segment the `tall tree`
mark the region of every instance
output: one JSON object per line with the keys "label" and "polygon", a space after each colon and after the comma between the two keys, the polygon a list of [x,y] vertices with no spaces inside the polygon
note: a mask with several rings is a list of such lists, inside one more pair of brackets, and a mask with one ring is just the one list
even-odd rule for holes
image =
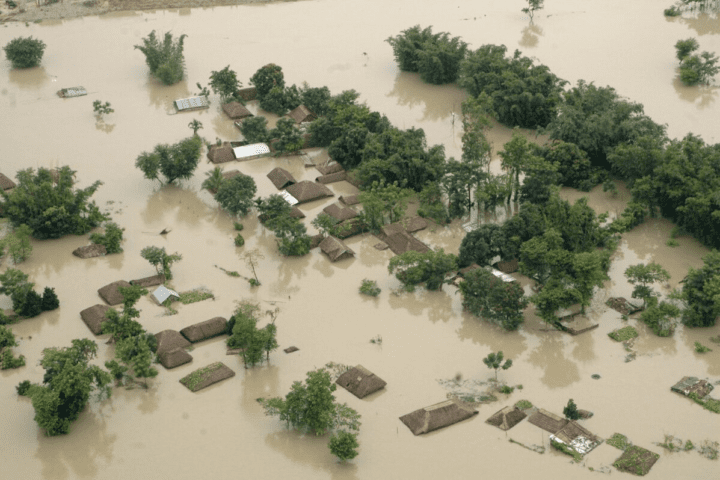
{"label": "tall tree", "polygon": [[436,251],[430,251],[423,253],[412,250],[407,251],[400,255],[395,256],[390,261],[388,268],[389,273],[395,273],[396,278],[404,284],[406,288],[411,289],[416,285],[424,283],[428,290],[439,290],[442,286],[448,273],[457,269],[457,257],[453,254],[446,254],[443,249]]}
{"label": "tall tree", "polygon": [[253,178],[247,175],[241,173],[233,177],[222,182],[219,187],[214,197],[223,208],[234,215],[244,216],[248,214],[253,205],[253,201],[257,188]]}
{"label": "tall tree", "polygon": [[148,246],[141,250],[141,256],[156,268],[156,273],[165,275],[166,279],[172,279],[172,273],[170,268],[172,264],[182,259],[182,255],[176,253],[172,254],[168,254],[163,247]]}
{"label": "tall tree", "polygon": [[683,311],[682,322],[689,327],[707,327],[714,326],[720,313],[720,251],[714,250],[703,258],[703,267],[699,269],[691,268],[683,281],[682,296],[688,307]]}
{"label": "tall tree", "polygon": [[509,369],[513,363],[511,359],[507,359],[503,364],[504,356],[502,351],[496,352],[498,353],[491,352],[487,357],[483,358],[483,363],[490,369],[495,370],[495,380],[497,380],[497,371],[501,368],[505,370]]}
{"label": "tall tree", "polygon": [[143,45],[135,45],[134,48],[139,50],[145,55],[147,64],[152,75],[159,79],[166,85],[171,85],[180,81],[184,75],[184,57],[183,53],[184,45],[184,40],[188,35],[182,35],[174,40],[171,32],[166,32],[162,42],[158,39],[153,30],[148,36],[142,39]]}
{"label": "tall tree", "polygon": [[160,180],[161,173],[165,178],[165,183],[169,184],[177,180],[183,180],[191,178],[199,162],[202,145],[202,139],[198,136],[192,136],[173,145],[161,144],[157,145],[152,152],[143,152],[137,158],[135,164],[144,174],[145,178],[152,180]]}
{"label": "tall tree", "polygon": [[483,268],[478,268],[467,273],[464,280],[458,285],[463,299],[463,307],[475,316],[480,317],[497,324],[508,330],[516,330],[524,320],[523,311],[528,306],[528,300],[525,296],[522,286],[516,282],[505,282],[494,275],[489,271]]}
{"label": "tall tree", "polygon": [[657,282],[667,282],[670,278],[670,274],[660,265],[654,262],[647,264],[642,264],[632,265],[625,270],[624,275],[634,287],[632,298],[642,298],[644,310],[648,304],[648,300],[659,295],[653,290],[652,285]]}
{"label": "tall tree", "polygon": [[35,39],[32,36],[28,37],[16,37],[3,47],[6,57],[11,63],[13,68],[31,68],[39,65],[43,55],[46,45],[42,40]]}
{"label": "tall tree", "polygon": [[221,70],[211,72],[209,84],[215,94],[219,94],[223,103],[235,100],[236,102],[238,100],[237,95],[238,90],[243,86],[238,79],[235,71],[231,70],[229,65]]}

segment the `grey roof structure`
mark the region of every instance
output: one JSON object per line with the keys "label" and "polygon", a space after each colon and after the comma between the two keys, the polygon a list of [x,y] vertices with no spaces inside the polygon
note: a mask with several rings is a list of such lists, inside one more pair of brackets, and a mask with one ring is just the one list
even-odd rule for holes
{"label": "grey roof structure", "polygon": [[164,286],[165,285],[160,285],[152,294],[156,301],[161,304],[170,297],[174,297],[175,299],[179,299],[180,295],[175,291]]}
{"label": "grey roof structure", "polygon": [[174,101],[175,108],[179,111],[189,111],[201,109],[209,108],[209,102],[206,96],[196,96],[182,99],[178,99]]}

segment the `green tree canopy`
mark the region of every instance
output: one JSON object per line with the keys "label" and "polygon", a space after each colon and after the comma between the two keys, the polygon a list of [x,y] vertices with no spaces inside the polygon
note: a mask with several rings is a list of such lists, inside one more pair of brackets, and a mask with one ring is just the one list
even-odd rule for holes
{"label": "green tree canopy", "polygon": [[497,256],[501,254],[501,250],[505,240],[502,233],[502,226],[495,224],[482,224],[476,229],[468,233],[461,242],[459,250],[458,265],[461,269],[474,263],[481,266],[487,265]]}
{"label": "green tree canopy", "polygon": [[263,143],[267,142],[271,139],[267,126],[267,119],[262,116],[254,116],[244,119],[240,124],[240,130],[245,140],[250,143]]}
{"label": "green tree canopy", "polygon": [[524,320],[523,311],[528,306],[528,300],[525,296],[522,286],[516,282],[505,282],[494,275],[489,271],[483,268],[478,268],[467,273],[459,286],[463,301],[463,307],[477,317],[481,317],[499,325],[508,330],[516,330]]}
{"label": "green tree canopy", "polygon": [[277,140],[273,143],[273,147],[280,153],[293,153],[298,151],[303,147],[304,141],[303,137],[294,120],[290,118],[281,118],[276,122],[276,127],[269,132],[268,137]]}
{"label": "green tree canopy", "polygon": [[241,173],[233,177],[222,182],[214,198],[225,209],[233,215],[245,216],[249,212],[253,205],[253,201],[257,188],[253,178],[247,175]]}
{"label": "green tree canopy", "polygon": [[634,287],[632,298],[641,298],[643,301],[643,308],[645,308],[651,298],[659,295],[653,290],[652,285],[657,282],[667,282],[670,278],[670,274],[660,265],[654,262],[647,264],[642,264],[632,265],[625,270],[624,275]]}
{"label": "green tree canopy", "polygon": [[135,45],[134,48],[139,50],[145,55],[147,64],[151,74],[160,80],[166,85],[171,85],[180,81],[184,75],[184,57],[183,53],[184,45],[184,40],[188,35],[180,35],[177,39],[173,39],[172,32],[165,32],[162,43],[157,37],[153,29],[148,36],[142,39],[143,45]]}
{"label": "green tree canopy", "polygon": [[141,170],[146,178],[152,180],[160,180],[160,173],[165,177],[165,183],[169,184],[177,180],[183,180],[191,178],[199,162],[202,145],[202,139],[195,135],[180,141],[175,145],[158,144],[152,152],[143,152],[136,159],[135,166]]}
{"label": "green tree canopy", "polygon": [[142,258],[146,259],[149,263],[155,267],[158,274],[163,274],[168,280],[172,278],[172,274],[170,268],[172,264],[182,259],[182,255],[177,253],[171,254],[167,254],[164,247],[149,246],[141,249],[141,254]]}
{"label": "green tree canopy", "polygon": [[257,95],[260,100],[268,94],[273,87],[278,87],[282,90],[285,86],[284,77],[281,66],[271,63],[259,68],[254,75],[250,79],[250,84],[256,87]]}
{"label": "green tree canopy", "polygon": [[498,353],[491,352],[487,357],[483,358],[483,362],[489,369],[493,369],[495,372],[495,378],[497,381],[497,370],[501,368],[505,370],[509,369],[513,363],[511,359],[507,359],[503,364],[504,356],[502,351],[496,352]]}
{"label": "green tree canopy", "polygon": [[97,232],[90,235],[91,243],[104,245],[108,254],[119,253],[123,251],[121,244],[123,240],[123,233],[125,229],[118,226],[118,224],[114,222],[107,222],[104,226],[105,233],[103,234]]}
{"label": "green tree canopy", "polygon": [[353,434],[345,431],[339,431],[330,438],[328,445],[331,452],[334,455],[342,462],[355,458],[358,454],[357,449],[359,446],[357,439],[357,434]]}
{"label": "green tree canopy", "polygon": [[690,268],[689,272],[683,281],[682,296],[688,307],[683,311],[682,322],[689,327],[707,327],[714,326],[720,313],[720,251],[714,250],[703,258],[703,267],[699,269]]}
{"label": "green tree canopy", "polygon": [[238,90],[243,86],[238,79],[235,71],[231,70],[229,65],[221,70],[211,72],[209,84],[215,94],[220,95],[223,102],[236,101],[238,100],[237,95]]}
{"label": "green tree canopy", "polygon": [[396,278],[400,281],[408,288],[424,283],[428,290],[439,290],[444,282],[447,274],[457,269],[457,257],[453,254],[447,254],[441,249],[437,251],[430,251],[423,253],[412,250],[407,251],[400,255],[393,257],[390,261],[388,268],[389,273],[395,273]]}
{"label": "green tree canopy", "polygon": [[11,63],[13,68],[31,68],[39,65],[44,53],[46,45],[43,41],[30,36],[28,37],[16,37],[3,47],[6,57]]}

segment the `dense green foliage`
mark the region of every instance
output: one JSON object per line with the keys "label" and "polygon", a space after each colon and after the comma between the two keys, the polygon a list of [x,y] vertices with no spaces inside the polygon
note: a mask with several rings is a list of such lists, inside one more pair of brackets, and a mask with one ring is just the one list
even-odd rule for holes
{"label": "dense green foliage", "polygon": [[536,10],[544,9],[544,0],[527,0],[528,7],[522,9],[521,11],[529,15],[532,24],[534,14]]}
{"label": "dense green foliage", "polygon": [[46,287],[41,297],[34,289],[34,283],[28,281],[28,275],[17,269],[11,268],[0,274],[0,294],[5,294],[11,298],[14,312],[23,317],[34,317],[45,311],[57,309],[59,305],[59,301],[55,293],[53,288]]}
{"label": "dense green foliage", "polygon": [[418,24],[404,31],[399,35],[385,39],[393,48],[395,58],[401,70],[413,72],[419,72],[423,81],[434,84],[441,84],[455,82],[458,77],[460,63],[463,59],[467,51],[467,44],[458,37],[451,38],[448,33],[443,32],[435,34],[432,33],[432,26],[421,30]]}
{"label": "dense green foliage", "polygon": [[97,346],[95,342],[84,339],[72,341],[72,346],[63,348],[50,348],[43,350],[40,364],[45,371],[42,385],[34,385],[25,391],[31,397],[37,423],[50,436],[68,433],[72,422],[76,420],[89,401],[90,393],[94,390],[99,390],[101,394],[109,396],[111,392],[109,385],[112,377],[98,366],[90,365],[89,361],[97,355]]}
{"label": "dense green foliage", "polygon": [[135,381],[139,378],[145,379],[143,385],[147,388],[147,379],[156,377],[159,371],[152,365],[155,359],[150,338],[154,339],[154,336],[148,334],[143,330],[141,334],[124,338],[118,340],[115,347],[115,359],[110,361],[105,362],[106,368],[110,371],[112,376],[120,383]]}
{"label": "dense green foliage", "polygon": [[298,219],[291,216],[292,208],[280,195],[271,195],[266,199],[259,198],[254,201],[259,214],[259,217],[265,227],[274,232],[280,253],[287,256],[302,256],[310,252],[311,239],[307,234],[306,226]]}
{"label": "dense green foliage", "polygon": [[158,144],[152,152],[143,152],[136,159],[135,166],[141,170],[147,179],[162,181],[158,175],[162,174],[165,178],[165,183],[171,183],[178,179],[182,180],[191,178],[199,162],[203,140],[198,136],[194,135],[173,145]]}
{"label": "dense green foliage", "polygon": [[29,258],[33,248],[30,242],[30,237],[32,234],[32,230],[29,226],[22,224],[16,228],[3,239],[0,239],[0,259],[4,254],[4,249],[7,247],[8,254],[14,263],[16,264],[20,263]]}
{"label": "dense green foliage", "polygon": [[242,86],[241,82],[237,79],[237,75],[235,71],[231,70],[229,65],[219,71],[211,71],[210,80],[209,84],[215,94],[220,95],[222,102],[239,101],[242,103],[242,98],[237,95],[237,93]]}
{"label": "dense green foliage", "polygon": [[516,330],[524,320],[523,313],[529,302],[521,285],[516,282],[506,282],[494,275],[489,271],[483,268],[477,268],[465,274],[465,278],[459,285],[459,289],[462,296],[463,307],[474,315],[488,320],[501,326],[506,330]]}
{"label": "dense green foliage", "polygon": [[329,103],[332,97],[330,90],[326,86],[322,87],[311,87],[305,82],[300,90],[301,103],[316,115],[319,116],[323,116],[328,113]]}
{"label": "dense green foliage", "polygon": [[294,153],[300,150],[303,146],[304,141],[301,133],[293,119],[289,118],[281,118],[276,123],[276,127],[269,132],[268,137],[274,139],[273,148],[279,153]]}
{"label": "dense green foliage", "polygon": [[558,184],[565,186],[580,189],[578,190],[588,191],[593,187],[598,184],[606,177],[607,173],[598,167],[593,167],[588,158],[587,153],[574,144],[557,140],[549,143],[541,147],[536,147],[536,155],[542,157],[547,162],[556,166],[558,173],[561,177]]}
{"label": "dense green foliage", "polygon": [[231,178],[224,180],[220,185],[214,197],[217,202],[226,210],[234,215],[244,216],[248,214],[253,205],[253,201],[257,188],[253,178],[247,175],[241,173]]}
{"label": "dense green foliage", "polygon": [[250,143],[264,143],[270,140],[269,132],[267,126],[267,119],[263,116],[254,116],[244,119],[240,124],[240,130],[245,140]]}
{"label": "dense green foliage", "polygon": [[182,80],[184,73],[184,58],[183,54],[184,40],[188,35],[182,35],[176,40],[173,39],[172,33],[166,32],[162,42],[158,39],[153,29],[148,36],[142,39],[143,45],[135,45],[135,48],[139,50],[145,55],[147,64],[151,74],[160,80],[166,85],[172,85]]}
{"label": "dense green foliage", "polygon": [[357,439],[357,434],[353,434],[345,431],[339,431],[331,436],[328,446],[332,454],[334,455],[343,462],[355,458],[358,454],[357,449],[359,446]]}
{"label": "dense green foliage", "polygon": [[641,313],[640,319],[651,328],[656,335],[663,337],[671,336],[673,334],[677,320],[681,315],[681,310],[677,306],[664,301],[658,302],[653,302],[646,310]]}
{"label": "dense green foliage", "polygon": [[708,85],[710,81],[720,70],[720,66],[716,65],[720,60],[716,54],[705,51],[698,55],[689,55],[682,60],[680,68],[680,78],[683,83],[690,86],[702,83]]}
{"label": "dense green foliage", "polygon": [[18,357],[14,357],[12,353],[11,348],[18,345],[13,333],[10,329],[0,325],[0,369],[2,370],[19,368],[25,365],[25,358],[22,354]]}
{"label": "dense green foliage", "polygon": [[574,402],[573,399],[569,399],[567,404],[563,410],[563,414],[567,419],[572,420],[577,420],[581,417],[578,411],[577,406]]}
{"label": "dense green foliage", "polygon": [[103,115],[113,113],[114,109],[111,108],[111,104],[108,102],[103,103],[99,100],[95,100],[93,103],[93,109],[94,113],[99,117],[97,118],[102,118]]}
{"label": "dense green foliage", "polygon": [[40,64],[46,45],[43,41],[31,37],[16,37],[3,47],[6,57],[11,63],[13,68],[27,68],[34,67]]}
{"label": "dense green foliage", "polygon": [[250,79],[250,84],[256,88],[258,98],[261,98],[268,94],[273,87],[278,87],[282,89],[285,88],[284,75],[280,66],[271,63],[264,66],[257,70],[254,75]]}
{"label": "dense green foliage", "polygon": [[412,290],[415,285],[424,284],[428,290],[440,290],[447,274],[457,269],[457,257],[453,254],[447,254],[441,249],[437,251],[430,251],[423,253],[412,250],[407,251],[400,255],[395,256],[390,260],[388,268],[389,273],[395,273],[396,278],[405,285],[408,290]]}
{"label": "dense green foliage", "polygon": [[201,189],[207,189],[210,193],[215,194],[225,180],[222,168],[218,167],[214,167],[214,168],[206,173],[206,178],[201,185]]}
{"label": "dense green foliage", "polygon": [[73,189],[75,171],[66,166],[57,169],[57,181],[53,181],[53,175],[49,169],[39,168],[36,173],[32,168],[19,171],[16,176],[18,183],[17,187],[10,191],[0,191],[4,201],[1,205],[5,215],[15,227],[25,224],[31,229],[34,237],[40,239],[58,238],[70,234],[82,235],[86,233],[106,219],[94,202],[89,202],[89,199],[103,182],[97,181],[85,189]]}
{"label": "dense green foliage", "polygon": [[474,263],[481,266],[488,265],[496,256],[501,255],[503,246],[506,240],[503,234],[503,229],[500,225],[494,224],[482,224],[476,229],[466,234],[461,243],[459,251],[458,266],[462,268],[466,267]]}
{"label": "dense green foliage", "polygon": [[232,326],[231,335],[227,340],[228,347],[236,349],[240,349],[240,355],[242,356],[245,368],[251,367],[263,361],[263,355],[265,352],[268,362],[270,352],[278,348],[278,344],[276,339],[277,329],[273,321],[262,328],[257,327],[258,318],[257,313],[259,309],[257,305],[247,303],[243,303],[238,307],[229,321]]}
{"label": "dense green foliage", "polygon": [[635,286],[632,294],[632,298],[641,298],[643,301],[643,309],[648,304],[650,299],[659,295],[653,290],[652,285],[657,282],[667,282],[670,278],[670,274],[660,265],[654,262],[652,262],[646,265],[644,264],[633,265],[627,268],[624,273],[629,282]]}
{"label": "dense green foliage", "polygon": [[359,289],[359,293],[366,295],[376,297],[381,293],[381,289],[377,285],[376,281],[367,279],[363,279],[363,280]]}
{"label": "dense green foliage", "polygon": [[379,231],[385,223],[393,223],[398,221],[404,216],[412,191],[407,189],[401,188],[396,184],[385,185],[381,183],[375,182],[367,189],[360,193],[360,200],[363,205],[363,211],[361,214],[362,221],[373,231]]}
{"label": "dense green foliage", "polygon": [[102,333],[111,335],[111,339],[117,342],[142,335],[144,332],[142,325],[135,319],[139,317],[140,313],[134,306],[140,297],[148,293],[146,289],[136,285],[128,287],[120,287],[119,290],[123,298],[123,309],[121,313],[115,309],[111,309],[106,312],[106,319],[101,323]]}
{"label": "dense green foliage", "polygon": [[505,46],[484,45],[473,52],[468,53],[460,68],[459,85],[467,90],[470,95],[476,97],[485,92],[492,100],[493,108],[500,122],[508,125],[528,128],[543,127],[549,124],[555,117],[561,102],[562,87],[567,83],[550,72],[549,68],[543,65],[534,65],[532,59],[522,56],[520,51],[516,50],[510,59],[505,56],[507,50]]}
{"label": "dense green foliage", "polygon": [[681,63],[687,57],[693,52],[699,49],[699,44],[695,38],[689,38],[684,40],[678,40],[675,45],[676,52],[676,56]]}
{"label": "dense green foliage", "polygon": [[166,279],[168,280],[172,279],[172,274],[170,268],[172,264],[182,259],[182,255],[177,253],[171,254],[167,254],[164,247],[147,246],[141,250],[141,256],[156,268],[156,273],[165,275]]}
{"label": "dense green foliage", "polygon": [[689,272],[683,281],[682,296],[687,305],[682,315],[682,322],[686,325],[692,327],[707,327],[714,326],[717,318],[720,314],[720,251],[714,250],[703,258],[704,266],[699,269],[690,268]]}
{"label": "dense green foliage", "polygon": [[491,352],[487,357],[483,358],[483,363],[490,369],[495,370],[495,378],[497,381],[497,373],[498,369],[508,370],[513,364],[512,359],[507,359],[503,364],[504,356],[502,351],[496,352],[498,353]]}
{"label": "dense green foliage", "polygon": [[120,227],[114,222],[109,222],[104,225],[105,230],[104,234],[96,233],[92,233],[90,236],[90,241],[95,244],[100,244],[105,246],[108,254],[119,253],[123,251],[121,244],[123,240],[123,233],[125,229]]}

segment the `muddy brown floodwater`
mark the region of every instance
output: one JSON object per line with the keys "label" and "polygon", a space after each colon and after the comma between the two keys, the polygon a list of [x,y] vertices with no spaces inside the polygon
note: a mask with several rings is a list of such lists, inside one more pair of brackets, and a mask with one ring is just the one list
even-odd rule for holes
{"label": "muddy brown floodwater", "polygon": [[[626,351],[605,335],[623,324],[618,314],[603,305],[607,296],[631,296],[623,269],[636,262],[656,260],[671,272],[673,288],[708,250],[692,239],[680,237],[678,249],[665,246],[672,224],[652,219],[624,236],[605,288],[597,293],[589,315],[601,327],[576,338],[547,331],[529,308],[525,325],[511,334],[464,314],[454,286],[438,292],[390,293],[398,284],[385,269],[391,253],[376,251],[371,235],[348,240],[358,257],[332,264],[318,251],[297,259],[280,258],[271,235],[250,215],[244,221],[245,248],[234,248],[232,221],[199,186],[212,165],[203,162],[192,180],[165,188],[144,179],[133,163],[139,152],[189,136],[188,121],[199,119],[206,139],[236,139],[239,135],[215,101],[208,111],[173,115],[171,100],[196,92],[195,82],[206,84],[210,73],[229,64],[244,80],[269,61],[283,66],[287,82],[329,86],[333,92],[354,87],[371,108],[386,114],[396,126],[424,128],[430,144],[443,143],[449,156],[460,156],[460,123],[452,121],[465,95],[453,86],[424,86],[416,75],[399,73],[385,39],[416,23],[463,37],[474,48],[486,43],[503,44],[537,58],[564,79],[595,81],[645,105],[646,112],[676,137],[693,131],[709,142],[718,142],[717,89],[686,88],[677,83],[673,44],[679,39],[698,35],[702,50],[720,52],[718,17],[665,19],[656,1],[557,1],[537,14],[533,28],[521,12],[522,2],[462,0],[453,3],[428,1],[324,0],[245,6],[121,13],[0,28],[1,45],[18,36],[33,35],[48,44],[41,68],[13,71],[4,59],[0,64],[0,171],[11,176],[21,168],[70,164],[83,187],[98,179],[105,182],[94,197],[125,230],[124,254],[80,261],[69,252],[87,242],[87,236],[33,242],[33,256],[19,267],[38,285],[56,287],[62,307],[13,326],[28,366],[0,373],[0,456],[3,479],[253,478],[350,479],[415,478],[595,478],[598,469],[610,465],[620,452],[604,443],[578,466],[553,450],[541,455],[507,441],[549,445],[546,433],[524,422],[507,434],[483,422],[495,411],[522,398],[559,414],[569,398],[596,415],[584,425],[605,439],[617,431],[662,456],[647,478],[717,478],[718,464],[692,452],[669,454],[652,444],[668,433],[697,442],[720,439],[720,418],[668,390],[683,375],[720,378],[720,348],[700,356],[691,345],[720,333],[720,327],[691,331],[680,328],[672,338],[659,339],[638,322],[637,360],[625,364]],[[239,299],[257,301],[265,311],[279,306],[278,331],[280,347],[299,346],[296,354],[274,353],[269,364],[245,371],[237,357],[226,357],[222,338],[195,346],[193,363],[159,374],[148,391],[116,389],[110,400],[89,405],[67,435],[48,439],[35,425],[31,403],[13,389],[21,380],[41,381],[43,370],[37,365],[44,347],[69,345],[71,338],[92,337],[77,313],[99,301],[96,290],[108,282],[153,274],[138,252],[150,244],[182,253],[172,284],[181,291],[205,285],[217,299],[179,307],[179,315],[167,316],[147,299],[140,299],[141,321],[150,333],[183,326],[219,315],[228,317]],[[331,361],[364,365],[389,382],[385,391],[360,401],[340,388],[335,395],[362,414],[359,457],[340,465],[326,448],[327,437],[303,437],[263,414],[255,398],[283,394],[309,370]],[[501,378],[524,388],[480,409],[472,420],[416,438],[397,417],[446,398],[448,391],[437,382],[460,374],[464,380],[487,380],[492,375],[480,359],[500,349],[515,363]],[[153,29],[186,34],[187,81],[168,88],[149,78],[141,53],[131,48]],[[302,158],[290,157],[223,165],[253,175],[263,196],[275,192],[265,173],[281,165],[300,179],[315,179],[316,171],[304,169]],[[189,371],[214,361],[224,361],[238,376],[193,395],[177,381]],[[259,272],[262,287],[252,290],[244,280],[227,276],[214,265],[249,275],[241,255],[254,247],[264,253]],[[615,198],[597,189],[588,194],[563,190],[567,198],[589,195],[592,207],[616,215],[630,196],[622,187]],[[464,232],[457,223],[418,235],[432,245],[456,252]],[[363,278],[376,279],[383,290],[376,300],[356,293]],[[116,111],[98,123],[92,113],[93,100],[110,101]],[[61,101],[54,92],[77,85],[86,86],[89,96]],[[510,138],[511,130],[497,126],[490,134],[497,151]],[[332,199],[300,206],[310,221]],[[336,195],[357,192],[349,183],[331,184]],[[114,355],[100,336],[100,363]],[[173,231],[165,237],[157,235],[164,227]],[[381,334],[382,346],[368,342]]]}

